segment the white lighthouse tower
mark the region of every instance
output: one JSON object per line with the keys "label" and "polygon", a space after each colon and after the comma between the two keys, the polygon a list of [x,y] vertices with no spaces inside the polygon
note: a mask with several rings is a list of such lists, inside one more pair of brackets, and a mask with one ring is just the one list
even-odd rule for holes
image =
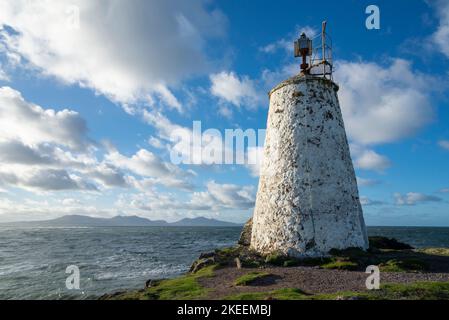
{"label": "white lighthouse tower", "polygon": [[264,155],[252,225],[251,240],[250,247],[261,254],[280,253],[294,257],[309,257],[324,256],[332,249],[344,249],[350,247],[368,248],[368,242],[355,174],[352,162],[337,94],[339,87],[332,81],[332,47],[323,22],[323,32],[318,38],[320,44],[314,48],[310,39],[304,33],[295,43],[295,56],[302,56],[301,73],[279,84],[269,93],[270,101]]}

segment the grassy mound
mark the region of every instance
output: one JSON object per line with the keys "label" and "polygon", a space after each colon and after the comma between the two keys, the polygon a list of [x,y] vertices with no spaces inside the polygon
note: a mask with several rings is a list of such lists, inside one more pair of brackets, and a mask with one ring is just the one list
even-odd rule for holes
{"label": "grassy mound", "polygon": [[307,266],[313,266],[328,269],[355,271],[365,271],[367,266],[372,265],[378,265],[383,272],[446,272],[449,268],[449,249],[442,248],[411,250],[411,247],[394,239],[379,237],[371,237],[370,242],[371,246],[369,250],[365,251],[358,248],[350,248],[343,250],[338,250],[334,249],[330,251],[328,256],[319,258],[311,258],[295,259],[275,252],[266,256],[261,256],[244,246],[239,246],[221,249],[202,255],[192,266],[191,271],[195,272],[213,264],[224,267],[235,267],[238,265],[245,268],[284,267]]}
{"label": "grassy mound", "polygon": [[251,272],[249,273],[244,275],[236,279],[234,283],[237,286],[245,286],[250,285],[256,282],[257,281],[265,278],[271,276],[271,274],[266,272]]}
{"label": "grassy mound", "polygon": [[271,299],[284,300],[449,300],[449,282],[420,282],[411,284],[386,284],[382,286],[380,290],[375,290],[363,292],[342,292],[331,294],[324,294],[314,295],[308,294],[298,289],[288,288],[267,292],[256,292],[233,295],[226,297],[227,300],[267,300]]}
{"label": "grassy mound", "polygon": [[208,292],[208,290],[204,288],[198,283],[198,279],[205,277],[212,277],[214,274],[214,270],[217,266],[208,266],[193,274],[191,273],[177,278],[159,281],[153,286],[149,288],[137,291],[126,292],[103,296],[101,299],[110,300],[191,300],[204,298]]}

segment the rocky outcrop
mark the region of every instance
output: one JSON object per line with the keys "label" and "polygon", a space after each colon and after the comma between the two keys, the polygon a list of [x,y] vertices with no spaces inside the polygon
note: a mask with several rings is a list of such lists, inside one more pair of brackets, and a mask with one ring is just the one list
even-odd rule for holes
{"label": "rocky outcrop", "polygon": [[252,218],[250,218],[245,224],[243,228],[239,239],[238,244],[244,246],[249,247],[251,243],[252,226],[253,226],[252,222]]}

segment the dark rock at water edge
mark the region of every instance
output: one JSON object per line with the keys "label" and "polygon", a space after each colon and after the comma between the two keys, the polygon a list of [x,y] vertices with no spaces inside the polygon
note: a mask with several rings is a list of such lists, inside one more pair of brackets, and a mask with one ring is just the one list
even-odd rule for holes
{"label": "dark rock at water edge", "polygon": [[369,240],[370,248],[377,249],[382,249],[403,250],[409,250],[414,249],[413,247],[405,243],[403,243],[394,238],[390,238],[378,236],[371,236],[373,237],[369,237]]}
{"label": "dark rock at water edge", "polygon": [[242,231],[239,239],[238,244],[244,246],[249,247],[251,243],[252,227],[252,218],[250,218],[245,224]]}

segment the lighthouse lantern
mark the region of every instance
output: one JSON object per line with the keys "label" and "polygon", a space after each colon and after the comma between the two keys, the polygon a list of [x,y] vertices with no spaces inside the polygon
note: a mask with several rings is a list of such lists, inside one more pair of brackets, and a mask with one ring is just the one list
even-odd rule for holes
{"label": "lighthouse lantern", "polygon": [[295,57],[302,57],[302,61],[301,68],[304,72],[309,66],[307,62],[307,57],[312,55],[313,50],[312,47],[312,40],[306,36],[307,35],[303,32],[300,37],[299,39],[294,42],[294,47]]}

